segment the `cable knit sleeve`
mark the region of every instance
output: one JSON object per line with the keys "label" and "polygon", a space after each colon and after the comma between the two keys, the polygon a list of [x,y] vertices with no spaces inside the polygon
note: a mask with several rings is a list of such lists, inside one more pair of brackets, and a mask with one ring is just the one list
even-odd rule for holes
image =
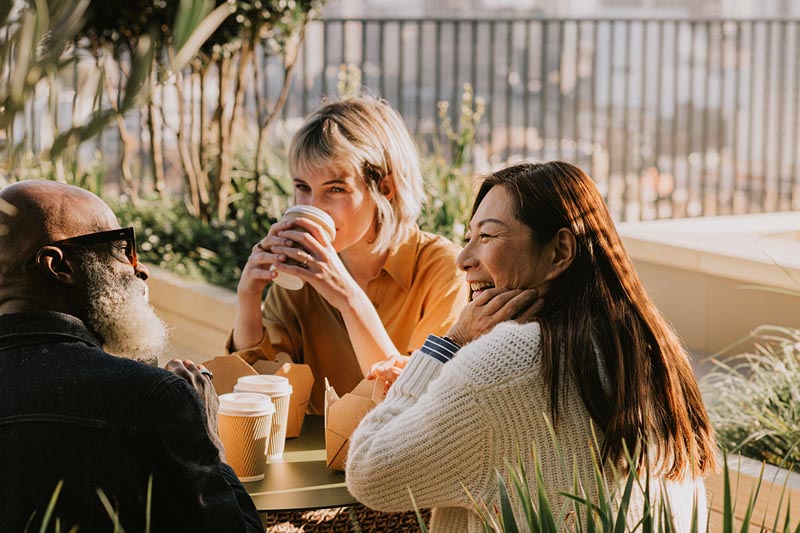
{"label": "cable knit sleeve", "polygon": [[390,390],[387,398],[364,419],[351,437],[346,476],[348,488],[358,500],[372,508],[385,511],[407,510],[411,508],[410,489],[419,508],[447,506],[471,506],[464,488],[478,498],[486,496],[492,486],[495,460],[494,429],[463,372],[456,371],[452,362],[447,364],[436,358],[419,351],[414,354],[400,377]]}

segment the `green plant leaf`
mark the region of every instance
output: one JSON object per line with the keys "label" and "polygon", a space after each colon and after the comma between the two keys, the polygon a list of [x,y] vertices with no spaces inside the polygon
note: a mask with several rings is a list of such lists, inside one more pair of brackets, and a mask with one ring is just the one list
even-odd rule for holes
{"label": "green plant leaf", "polygon": [[496,475],[498,480],[499,489],[499,496],[501,513],[500,516],[502,529],[506,533],[518,533],[518,526],[513,512],[513,508],[505,482],[499,471],[496,471]]}
{"label": "green plant leaf", "polygon": [[617,518],[613,529],[614,533],[625,533],[627,520],[627,512],[630,502],[632,491],[636,477],[635,469],[632,466],[628,475],[624,491],[619,503]]}
{"label": "green plant leaf", "polygon": [[723,449],[723,480],[724,484],[723,491],[723,533],[733,533],[733,513],[730,476],[729,467],[727,461],[727,454]]}
{"label": "green plant leaf", "polygon": [[152,473],[148,478],[147,492],[146,496],[145,519],[145,533],[150,533],[151,527],[152,501],[153,479]]}
{"label": "green plant leaf", "polygon": [[186,66],[193,57],[196,56],[200,48],[225,20],[229,16],[234,12],[234,6],[230,1],[217,7],[208,15],[200,21],[185,40],[180,49],[176,50],[176,54],[173,65],[174,69],[179,70]]}
{"label": "green plant leaf", "polygon": [[485,533],[493,533],[493,530],[488,511],[485,507],[481,507],[469,491],[466,486],[462,483],[462,487],[471,503],[476,513],[480,516],[483,523]]}
{"label": "green plant leaf", "polygon": [[107,496],[101,488],[97,488],[96,492],[105,510],[112,522],[114,527],[113,532],[116,533],[125,533],[120,521],[119,513],[114,508]]}
{"label": "green plant leaf", "polygon": [[175,21],[175,26],[173,30],[173,39],[172,46],[178,52],[185,44],[192,32],[206,15],[210,12],[213,7],[213,0],[180,0]]}
{"label": "green plant leaf", "polygon": [[742,522],[741,530],[743,533],[747,533],[749,530],[753,512],[760,490],[764,472],[765,464],[763,461],[756,485],[749,498],[747,507]]}
{"label": "green plant leaf", "polygon": [[124,114],[127,109],[133,106],[139,96],[146,81],[149,79],[151,71],[155,49],[153,38],[149,35],[144,34],[139,37],[133,58],[123,100],[119,107],[119,112]]}
{"label": "green plant leaf", "polygon": [[49,32],[50,26],[50,15],[47,0],[34,0],[36,15],[36,22],[35,39],[38,43],[43,38],[45,38]]}
{"label": "green plant leaf", "polygon": [[535,525],[538,521],[538,517],[534,507],[526,474],[521,455],[518,453],[518,461],[516,469],[506,461],[506,467],[511,479],[516,494],[523,508],[523,513],[529,528],[532,532],[536,527]]}
{"label": "green plant leaf", "polygon": [[59,480],[49,501],[47,507],[43,516],[42,521],[40,528],[40,533],[46,533],[48,525],[52,517],[53,512],[57,501],[64,483],[64,480]]}
{"label": "green plant leaf", "polygon": [[536,460],[534,464],[537,498],[537,505],[539,514],[539,518],[542,525],[542,531],[548,533],[556,533],[557,529],[547,497],[546,486],[544,480],[540,461]]}
{"label": "green plant leaf", "polygon": [[409,486],[408,488],[409,495],[417,518],[418,523],[420,527],[420,531],[423,533],[428,533],[428,530],[417,505],[414,496]]}

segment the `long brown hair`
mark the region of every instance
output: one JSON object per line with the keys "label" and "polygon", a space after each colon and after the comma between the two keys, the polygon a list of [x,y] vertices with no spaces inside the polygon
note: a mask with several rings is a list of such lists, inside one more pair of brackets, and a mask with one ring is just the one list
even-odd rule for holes
{"label": "long brown hair", "polygon": [[554,281],[545,298],[545,306],[538,318],[542,332],[541,356],[545,381],[549,383],[551,416],[557,425],[562,380],[571,374],[577,383],[584,405],[604,436],[603,459],[625,466],[625,448],[633,455],[637,443],[646,450],[635,459],[637,471],[647,464],[672,480],[687,473],[704,474],[716,469],[715,438],[686,351],[672,329],[648,297],[621,242],[604,202],[591,178],[579,168],[569,163],[556,161],[541,164],[521,163],[499,171],[484,179],[474,203],[473,212],[493,186],[503,186],[515,200],[517,219],[532,229],[536,246],[541,246],[549,242],[561,228],[569,228],[576,237],[576,251],[571,266]]}

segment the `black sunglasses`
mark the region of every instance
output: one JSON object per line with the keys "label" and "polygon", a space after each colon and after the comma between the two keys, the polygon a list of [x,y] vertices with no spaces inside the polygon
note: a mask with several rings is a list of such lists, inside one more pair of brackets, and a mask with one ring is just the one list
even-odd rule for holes
{"label": "black sunglasses", "polygon": [[53,242],[49,245],[56,246],[90,247],[95,245],[123,241],[126,243],[124,253],[127,259],[135,269],[138,265],[135,240],[134,227],[127,227],[81,235]]}

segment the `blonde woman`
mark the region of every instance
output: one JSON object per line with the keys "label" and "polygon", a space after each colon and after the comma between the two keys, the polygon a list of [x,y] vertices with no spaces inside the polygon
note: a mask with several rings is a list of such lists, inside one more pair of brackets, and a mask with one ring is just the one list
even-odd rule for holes
{"label": "blonde woman", "polygon": [[[313,413],[322,413],[325,377],[339,394],[349,392],[376,365],[390,366],[421,346],[430,330],[444,334],[453,324],[468,296],[462,275],[453,264],[459,248],[446,239],[421,231],[416,223],[424,195],[418,156],[412,138],[398,113],[384,101],[368,97],[356,97],[328,103],[311,114],[294,137],[289,148],[289,165],[294,183],[294,203],[312,205],[326,211],[335,221],[336,235],[332,242],[319,225],[305,218],[273,224],[266,236],[254,246],[239,283],[237,313],[228,348],[251,362],[286,351],[295,362],[310,364],[315,378],[309,410]],[[273,285],[262,305],[262,291],[281,271],[295,275],[307,282],[301,290],[293,291]]]}

